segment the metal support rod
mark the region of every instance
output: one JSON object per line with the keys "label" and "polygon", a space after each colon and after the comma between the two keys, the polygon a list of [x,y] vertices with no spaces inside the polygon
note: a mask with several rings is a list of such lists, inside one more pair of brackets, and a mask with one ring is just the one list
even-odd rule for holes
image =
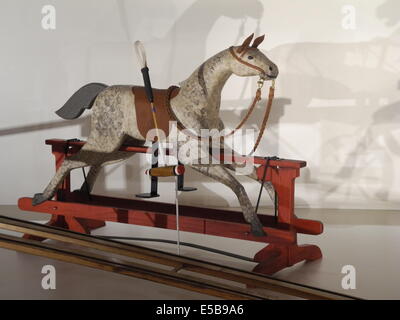
{"label": "metal support rod", "polygon": [[178,176],[174,179],[176,180],[175,187],[175,197],[176,215],[176,220],[177,238],[177,254],[180,255],[180,236],[179,217],[179,209],[178,194],[179,190],[178,181]]}

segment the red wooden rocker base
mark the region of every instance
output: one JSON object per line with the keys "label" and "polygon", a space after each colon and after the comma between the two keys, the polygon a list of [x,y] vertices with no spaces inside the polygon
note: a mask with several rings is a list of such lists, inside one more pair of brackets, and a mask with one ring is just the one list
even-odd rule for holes
{"label": "red wooden rocker base", "polygon": [[[249,233],[251,227],[243,220],[242,212],[180,205],[180,230],[189,232],[267,243],[269,244],[255,255],[254,261],[259,263],[253,271],[270,275],[302,261],[312,261],[322,257],[321,249],[314,245],[297,245],[297,233],[316,235],[323,233],[323,227],[322,222],[298,218],[294,213],[294,202],[295,180],[300,175],[300,168],[307,166],[304,161],[288,160],[268,160],[255,156],[254,163],[259,165],[257,172],[259,179],[262,180],[267,164],[266,181],[271,181],[275,188],[279,200],[278,204],[277,217],[266,215],[258,215],[268,236],[256,237]],[[77,192],[70,192],[70,178],[69,174],[60,187],[56,199],[52,201],[47,201],[37,206],[32,206],[32,198],[21,198],[18,203],[20,210],[53,214],[47,225],[70,229],[77,232],[89,234],[93,230],[104,226],[106,221],[161,228],[176,229],[175,205],[166,203],[154,202],[144,200],[124,199],[92,195],[89,200],[87,195]],[[78,151],[83,146],[84,142],[68,142],[64,140],[47,140],[46,144],[51,145],[53,153],[56,159],[56,168],[59,168],[66,156],[70,156]],[[143,153],[151,152],[147,147],[123,146],[120,151]],[[45,239],[25,235],[24,237],[41,241]],[[241,159],[234,157],[233,161]]]}

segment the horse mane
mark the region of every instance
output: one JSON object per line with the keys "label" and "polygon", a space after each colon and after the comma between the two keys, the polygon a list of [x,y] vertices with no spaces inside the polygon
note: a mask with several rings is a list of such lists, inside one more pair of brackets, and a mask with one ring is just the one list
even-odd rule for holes
{"label": "horse mane", "polygon": [[[194,70],[192,74],[186,79],[178,83],[180,87],[184,87],[195,78],[200,87],[204,89],[205,83],[201,83],[204,81],[203,74],[204,76],[204,68],[206,64],[213,60],[217,60],[218,57],[221,56],[229,50],[225,49],[216,54],[209,58],[205,61],[198,67]],[[219,58],[218,61],[219,63]]]}

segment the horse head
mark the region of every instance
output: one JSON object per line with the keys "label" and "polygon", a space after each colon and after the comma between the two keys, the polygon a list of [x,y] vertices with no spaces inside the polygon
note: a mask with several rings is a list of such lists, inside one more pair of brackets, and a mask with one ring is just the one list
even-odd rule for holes
{"label": "horse head", "polygon": [[246,38],[240,46],[234,46],[229,48],[232,58],[230,62],[230,66],[231,70],[235,75],[242,76],[254,76],[259,75],[263,80],[276,79],[279,73],[278,67],[274,63],[257,48],[263,42],[265,37],[264,35],[259,37],[254,40],[253,44],[250,44],[255,34],[253,34]]}

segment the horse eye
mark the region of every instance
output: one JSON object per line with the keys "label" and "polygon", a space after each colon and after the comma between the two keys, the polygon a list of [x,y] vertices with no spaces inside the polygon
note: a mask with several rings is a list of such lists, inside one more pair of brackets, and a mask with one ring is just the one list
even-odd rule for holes
{"label": "horse eye", "polygon": [[248,56],[249,61],[250,60],[254,59],[254,57],[252,56]]}

